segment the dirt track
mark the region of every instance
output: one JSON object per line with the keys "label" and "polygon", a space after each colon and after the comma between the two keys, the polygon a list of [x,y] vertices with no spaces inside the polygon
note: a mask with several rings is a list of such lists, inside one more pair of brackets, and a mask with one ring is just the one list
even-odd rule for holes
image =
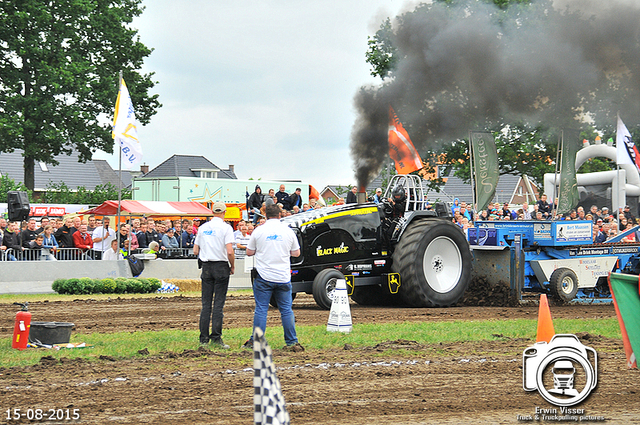
{"label": "dirt track", "polygon": [[[522,390],[522,351],[532,341],[505,339],[491,342],[424,345],[409,341],[382,341],[374,347],[335,351],[308,350],[301,353],[288,353],[274,349],[274,357],[293,424],[517,423],[516,415],[534,415],[536,407],[551,408],[537,392],[529,393]],[[7,408],[80,409],[81,423],[199,423],[252,424],[252,353],[235,351],[228,353],[186,350],[185,352],[121,361],[60,361],[45,357],[38,365],[22,368],[0,369],[0,396],[3,401],[0,420],[6,420]],[[76,325],[76,333],[109,332],[174,328],[196,330],[200,299],[178,297],[147,299],[113,299],[108,301],[41,302],[29,304],[36,320],[73,321]],[[639,423],[640,373],[626,370],[622,342],[587,334],[582,336],[584,343],[595,348],[599,356],[599,386],[581,406],[588,414],[607,417],[613,423]],[[352,305],[354,323],[379,322],[478,320],[537,317],[537,307],[468,307],[435,309],[368,308]],[[225,327],[250,327],[254,302],[249,295],[230,298],[225,309]],[[553,318],[615,318],[613,306],[553,306]],[[298,324],[326,324],[327,313],[317,308],[309,296],[301,296],[294,303]],[[12,318],[16,307],[4,304],[0,308],[1,317]],[[12,322],[3,319],[0,337],[10,337]],[[279,324],[277,314],[270,313],[269,326]]]}
{"label": "dirt track", "polygon": [[[75,322],[75,333],[114,332],[141,330],[176,329],[196,329],[200,310],[200,299],[180,296],[152,298],[119,298],[115,296],[109,300],[77,300],[69,302],[35,302],[28,305],[35,321]],[[470,320],[512,319],[522,318],[533,319],[537,317],[537,307],[533,305],[516,307],[486,307],[414,308],[365,307],[352,303],[351,308],[354,323],[377,323]],[[250,327],[252,323],[254,301],[251,295],[230,296],[224,311],[225,315],[224,323],[227,328]],[[612,305],[573,305],[553,308],[553,318],[586,318],[593,319],[616,316]],[[315,325],[326,324],[328,316],[326,312],[318,308],[310,295],[300,294],[294,302],[296,322],[303,325]],[[0,328],[0,337],[11,337],[13,330],[13,321],[2,321]],[[17,307],[9,304],[0,304],[0,316],[5,317],[13,317]],[[270,324],[279,324],[277,315],[269,314]]]}

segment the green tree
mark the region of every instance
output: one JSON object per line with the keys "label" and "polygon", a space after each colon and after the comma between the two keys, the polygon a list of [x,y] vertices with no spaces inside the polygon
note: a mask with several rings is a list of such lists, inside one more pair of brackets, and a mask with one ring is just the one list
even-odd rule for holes
{"label": "green tree", "polygon": [[[116,200],[118,196],[117,188],[111,183],[96,186],[93,191],[87,189],[83,186],[79,187],[74,191],[63,182],[57,183],[49,183],[46,191],[42,196],[41,202],[46,203],[71,204],[100,204],[108,200]],[[121,199],[132,199],[132,192],[128,189],[122,189],[121,195]]]}
{"label": "green tree", "polygon": [[[526,175],[530,178],[539,186],[543,185],[544,174],[554,172],[557,147],[557,135],[547,128],[540,126],[533,128],[524,124],[518,124],[496,129],[494,133],[499,160],[499,175],[509,174]],[[467,139],[460,139],[446,146],[444,150],[444,176],[453,171],[454,175],[469,183],[470,179],[469,143]]]}
{"label": "green tree", "polygon": [[32,198],[32,192],[27,189],[22,183],[17,183],[7,175],[0,175],[0,202],[6,203],[8,198],[7,192],[12,191],[27,191],[30,201]]}
{"label": "green tree", "polygon": [[[117,187],[110,183],[105,184],[96,186],[91,196],[91,204],[100,204],[108,200],[118,200],[118,191]],[[121,194],[121,199],[132,199],[132,194],[131,190],[122,187]]]}
{"label": "green tree", "polygon": [[76,200],[75,193],[67,186],[65,182],[57,182],[59,183],[50,182],[47,186],[46,190],[41,197],[41,202],[46,203],[74,204]]}
{"label": "green tree", "polygon": [[59,0],[54,2],[39,0],[22,1],[7,0],[0,2],[0,152],[22,149],[24,158],[24,182],[33,191],[35,161],[58,165],[53,156],[77,150],[81,161],[89,160],[97,149],[112,153],[114,144],[111,134],[111,124],[108,117],[112,117],[118,89],[118,75],[121,70],[130,92],[138,120],[143,124],[147,124],[160,106],[156,95],[150,95],[149,90],[157,83],[152,80],[153,73],[143,75],[139,71],[144,59],[153,51],[140,42],[137,30],[131,27],[132,19],[142,13],[142,0]]}
{"label": "green tree", "polygon": [[[554,173],[558,140],[559,135],[556,131],[540,125],[534,128],[522,123],[514,125],[505,126],[493,132],[500,161],[499,166],[500,175],[509,174],[527,176],[539,187],[544,186],[544,173]],[[447,145],[443,152],[443,162],[444,176],[451,172],[466,182],[470,182],[469,143],[467,139],[461,139]],[[615,168],[615,162],[605,158],[593,158],[584,163],[578,171],[584,173],[610,170]],[[597,134],[592,130],[581,132],[581,138],[594,141]]]}
{"label": "green tree", "polygon": [[334,188],[334,190],[335,192],[338,197],[344,197],[348,193],[352,186],[353,185],[348,185],[345,187],[339,185]]}
{"label": "green tree", "polygon": [[366,53],[366,61],[372,66],[371,75],[381,77],[382,79],[386,78],[395,67],[398,61],[397,52],[393,44],[392,39],[393,33],[390,18],[387,18],[376,33],[374,37],[368,37],[368,49]]}

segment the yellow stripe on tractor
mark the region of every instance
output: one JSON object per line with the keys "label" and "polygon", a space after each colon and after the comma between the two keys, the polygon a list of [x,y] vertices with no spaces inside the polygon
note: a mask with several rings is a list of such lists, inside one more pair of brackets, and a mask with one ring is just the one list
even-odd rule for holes
{"label": "yellow stripe on tractor", "polygon": [[369,208],[356,209],[343,211],[332,214],[322,217],[317,218],[304,223],[300,227],[312,224],[318,224],[323,222],[327,220],[339,217],[346,216],[364,215],[366,214],[377,213],[377,207],[367,207]]}

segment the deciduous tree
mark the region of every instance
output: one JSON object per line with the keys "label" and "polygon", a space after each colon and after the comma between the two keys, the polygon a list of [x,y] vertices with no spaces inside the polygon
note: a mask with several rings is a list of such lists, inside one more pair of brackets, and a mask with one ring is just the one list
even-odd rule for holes
{"label": "deciduous tree", "polygon": [[34,165],[36,161],[57,165],[53,156],[78,150],[80,160],[88,161],[96,150],[112,153],[114,144],[111,135],[111,121],[118,88],[118,73],[122,71],[136,109],[136,115],[141,124],[147,124],[159,106],[158,96],[148,93],[156,83],[152,79],[153,73],[145,74],[139,73],[143,60],[153,51],[140,42],[137,32],[131,25],[132,19],[142,13],[141,0],[58,0],[54,1],[34,0],[25,1],[5,0],[0,3],[0,152],[10,152],[16,149],[23,149],[25,185],[32,190],[34,186]]}

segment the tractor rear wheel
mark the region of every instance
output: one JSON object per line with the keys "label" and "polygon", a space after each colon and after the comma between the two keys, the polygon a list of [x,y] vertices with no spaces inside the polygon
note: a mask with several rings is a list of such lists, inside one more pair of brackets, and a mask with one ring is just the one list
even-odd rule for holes
{"label": "tractor rear wheel", "polygon": [[393,270],[401,274],[401,284],[398,293],[404,304],[414,307],[450,306],[458,301],[463,295],[469,284],[472,264],[471,254],[464,234],[455,224],[439,219],[428,219],[411,223],[402,235],[395,249],[393,256]]}
{"label": "tractor rear wheel", "polygon": [[552,274],[549,281],[551,292],[555,299],[563,303],[567,303],[575,298],[578,290],[578,279],[576,274],[570,268],[557,268]]}

